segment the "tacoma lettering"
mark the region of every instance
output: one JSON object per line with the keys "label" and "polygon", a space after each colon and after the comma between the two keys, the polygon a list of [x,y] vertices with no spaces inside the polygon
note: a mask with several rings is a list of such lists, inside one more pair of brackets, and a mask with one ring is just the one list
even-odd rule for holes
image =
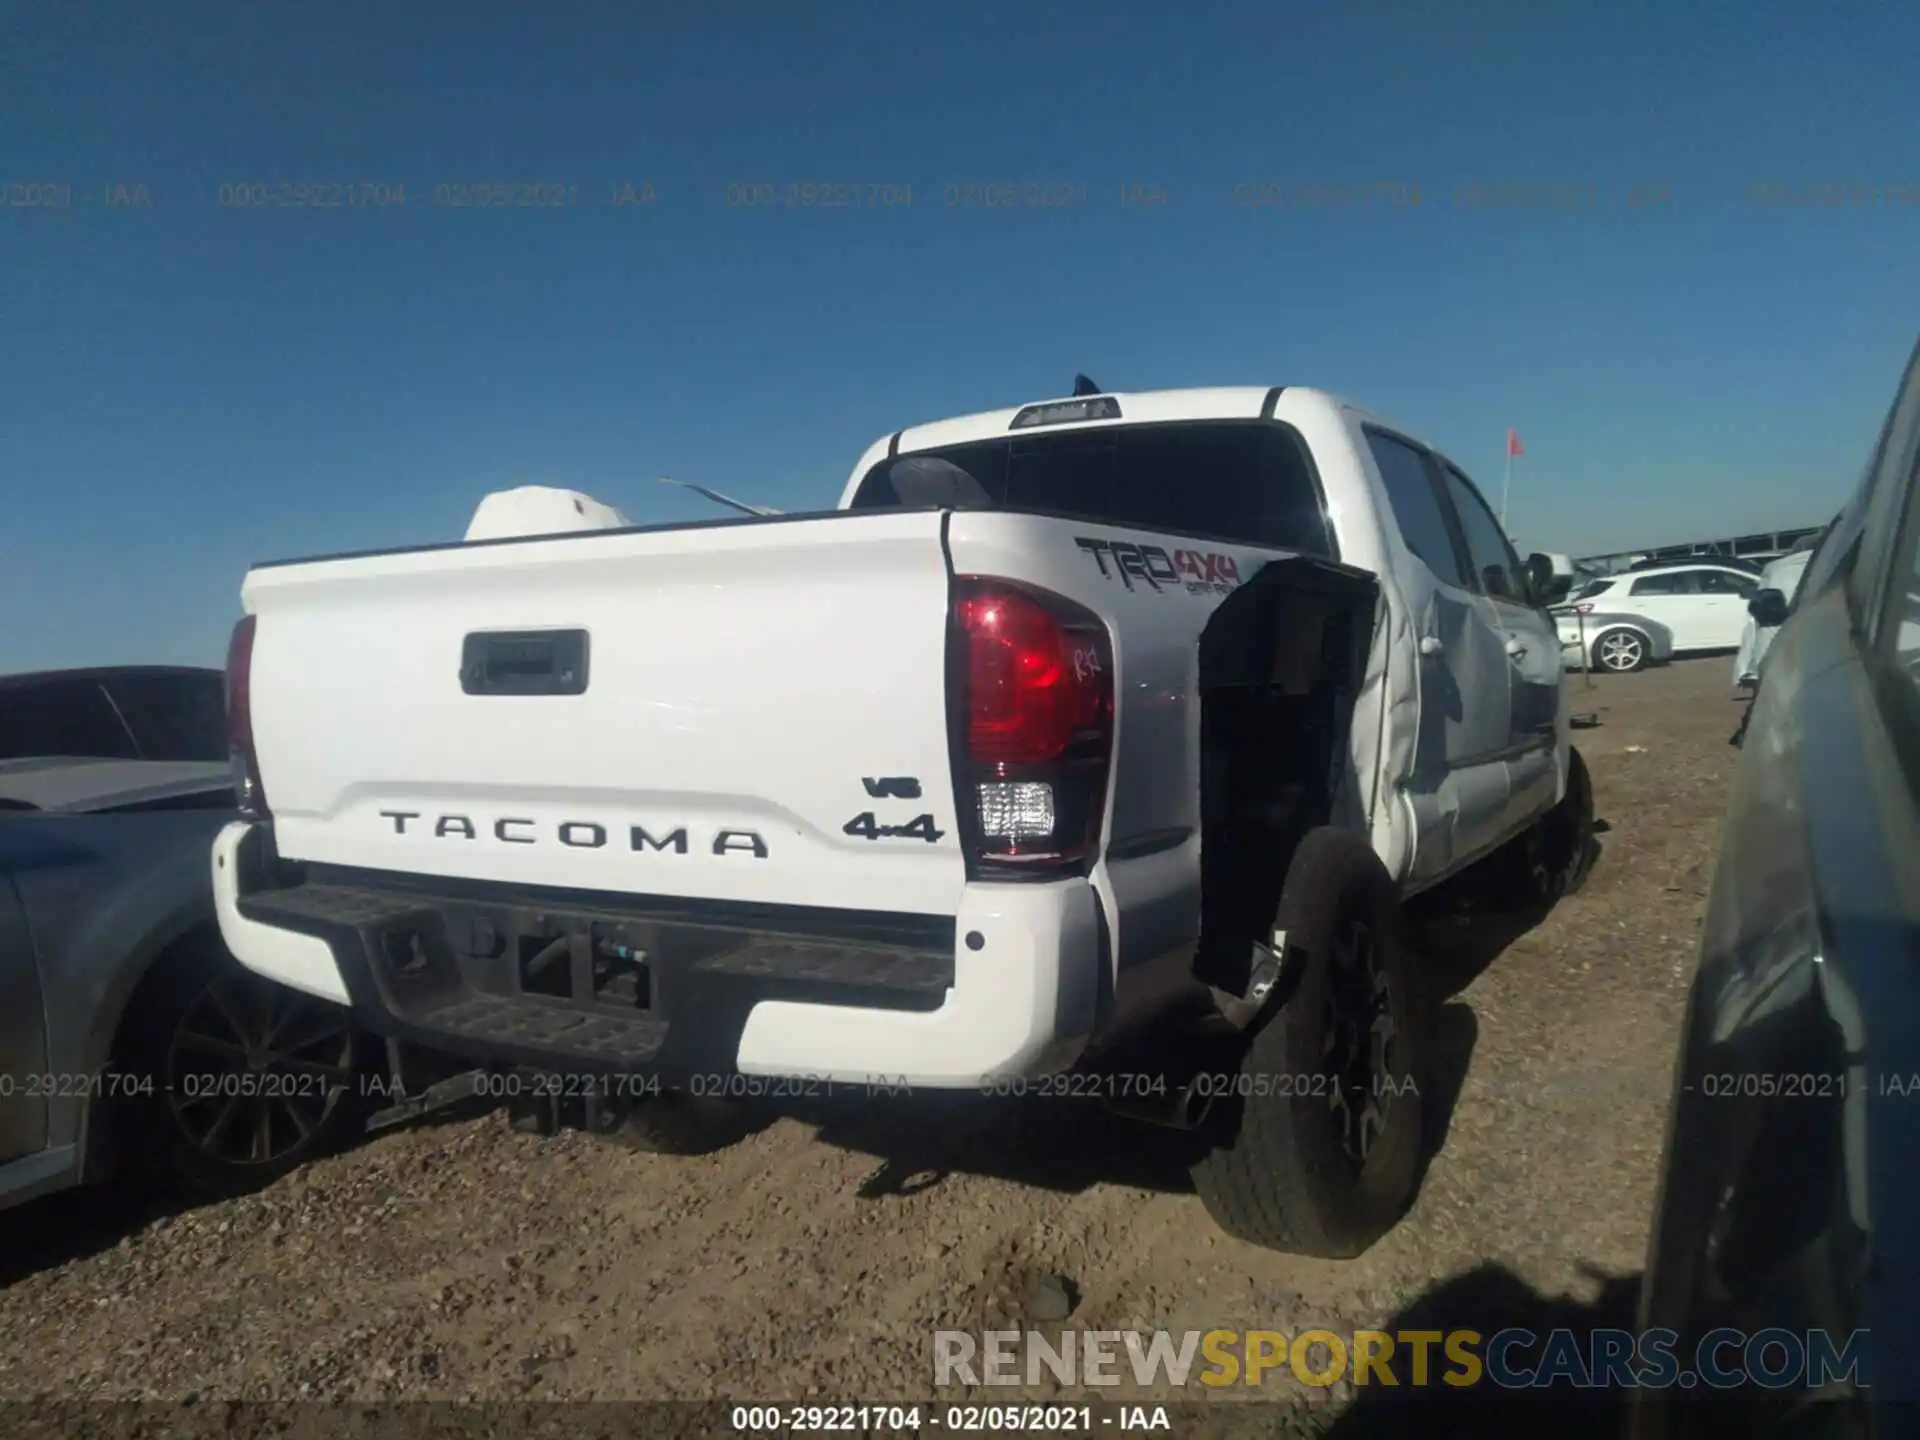
{"label": "tacoma lettering", "polygon": [[656,841],[643,826],[631,826],[630,831],[630,848],[637,853],[649,848],[660,852],[671,847],[676,853],[686,854],[688,850],[688,834],[684,827],[674,830]]}
{"label": "tacoma lettering", "polygon": [[[602,849],[609,843],[609,828],[598,822],[571,820],[557,822],[550,834],[543,834],[539,822],[523,817],[504,817],[492,820],[489,828],[496,841],[519,845],[533,845],[554,842],[571,849]],[[466,815],[450,814],[429,817],[420,812],[384,810],[377,813],[392,822],[393,834],[425,837],[427,829],[409,829],[409,821],[431,819],[431,839],[476,840],[488,823]],[[629,852],[686,855],[692,851],[689,827],[682,825],[656,834],[636,823],[627,827]],[[716,856],[735,855],[766,859],[770,849],[759,831],[726,827],[715,832],[708,848]]]}

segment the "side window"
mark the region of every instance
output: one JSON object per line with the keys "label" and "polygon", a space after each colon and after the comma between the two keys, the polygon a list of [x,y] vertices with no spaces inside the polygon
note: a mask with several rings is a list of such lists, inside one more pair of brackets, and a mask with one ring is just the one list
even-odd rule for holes
{"label": "side window", "polygon": [[1461,522],[1474,574],[1479,581],[1479,587],[1492,597],[1524,604],[1528,603],[1518,561],[1510,543],[1492,513],[1471,483],[1460,471],[1448,463],[1443,470],[1452,502]]}
{"label": "side window", "polygon": [[97,681],[74,679],[0,690],[0,760],[53,756],[124,759],[138,758],[134,743]]}
{"label": "side window", "polygon": [[1460,587],[1466,584],[1455,550],[1451,531],[1424,452],[1386,435],[1368,429],[1367,440],[1403,540],[1409,549],[1444,583]]}
{"label": "side window", "polygon": [[1692,582],[1692,572],[1669,572],[1644,576],[1634,581],[1629,593],[1633,596],[1691,594],[1695,591]]}
{"label": "side window", "polygon": [[1711,595],[1749,596],[1758,586],[1758,579],[1723,571],[1699,571],[1700,593]]}

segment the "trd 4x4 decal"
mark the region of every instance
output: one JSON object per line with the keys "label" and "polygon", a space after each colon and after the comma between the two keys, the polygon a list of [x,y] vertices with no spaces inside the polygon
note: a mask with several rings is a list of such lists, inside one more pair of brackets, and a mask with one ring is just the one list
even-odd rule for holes
{"label": "trd 4x4 decal", "polygon": [[1136,580],[1157,591],[1173,587],[1194,594],[1231,591],[1241,582],[1234,559],[1228,554],[1182,549],[1170,551],[1156,545],[1075,537],[1076,546],[1093,556],[1104,577],[1118,576],[1129,590],[1134,589]]}

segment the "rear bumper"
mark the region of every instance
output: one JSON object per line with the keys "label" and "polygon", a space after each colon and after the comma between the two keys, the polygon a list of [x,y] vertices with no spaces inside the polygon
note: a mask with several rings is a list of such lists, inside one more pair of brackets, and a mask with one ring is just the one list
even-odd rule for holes
{"label": "rear bumper", "polygon": [[272,856],[270,827],[237,821],[219,833],[211,860],[222,939],[248,969],[306,992],[349,1005],[370,1030],[482,1062],[681,1078],[731,1073],[942,1089],[974,1088],[997,1078],[1045,1073],[1071,1065],[1094,1027],[1103,951],[1095,892],[1083,879],[1046,885],[969,884],[955,917],[908,917],[862,912],[777,910],[574,892],[537,892],[364,871],[290,874]]}

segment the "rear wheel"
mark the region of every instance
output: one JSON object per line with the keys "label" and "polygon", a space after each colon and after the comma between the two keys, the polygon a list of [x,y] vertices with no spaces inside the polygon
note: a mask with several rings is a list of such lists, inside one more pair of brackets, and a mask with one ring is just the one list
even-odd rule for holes
{"label": "rear wheel", "polygon": [[1222,1077],[1233,1095],[1215,1098],[1209,1150],[1193,1169],[1194,1184],[1211,1217],[1229,1234],[1266,1248],[1339,1259],[1359,1255],[1397,1223],[1417,1189],[1423,1137],[1422,1085],[1425,1080],[1429,1025],[1424,1000],[1403,934],[1397,887],[1370,847],[1351,833],[1321,828],[1303,840],[1290,868],[1276,924],[1286,932],[1287,966],[1299,975],[1285,1003],[1248,1041],[1235,1076]]}
{"label": "rear wheel", "polygon": [[120,1138],[135,1166],[156,1183],[210,1199],[251,1190],[358,1139],[367,1109],[363,1084],[368,1045],[346,1008],[292,990],[247,971],[210,938],[192,949],[162,958],[130,1003],[117,1064],[126,1096]]}
{"label": "rear wheel", "polygon": [[1640,670],[1650,663],[1652,647],[1645,635],[1638,631],[1627,628],[1615,628],[1604,631],[1594,639],[1591,646],[1593,661],[1598,668],[1614,673],[1627,673]]}

